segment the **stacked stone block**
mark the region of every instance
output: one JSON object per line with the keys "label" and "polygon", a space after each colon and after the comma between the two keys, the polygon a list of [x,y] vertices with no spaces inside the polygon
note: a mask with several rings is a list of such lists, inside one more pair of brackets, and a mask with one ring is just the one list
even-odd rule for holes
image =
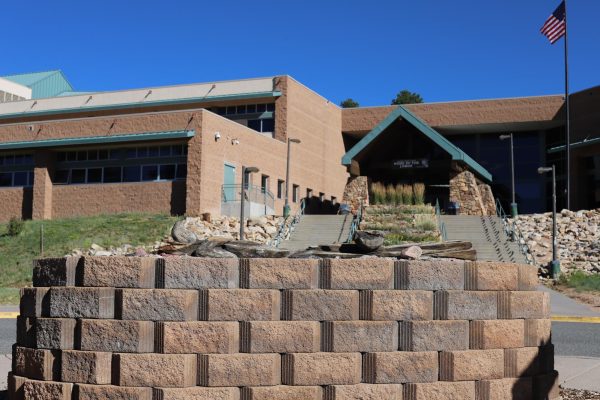
{"label": "stacked stone block", "polygon": [[34,287],[22,289],[13,370],[9,376],[9,399],[113,400],[118,399],[148,400],[211,399],[235,400],[298,399],[319,400],[374,399],[439,400],[557,399],[547,295],[536,291],[536,268],[514,264],[444,260],[404,261],[374,257],[342,260],[288,259],[207,259],[187,257],[150,258],[122,257],[85,257],[39,260],[34,267]]}

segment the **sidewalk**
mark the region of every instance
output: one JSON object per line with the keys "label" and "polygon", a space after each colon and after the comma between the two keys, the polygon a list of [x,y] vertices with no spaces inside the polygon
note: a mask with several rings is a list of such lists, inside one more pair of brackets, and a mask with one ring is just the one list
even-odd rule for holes
{"label": "sidewalk", "polygon": [[[575,356],[559,355],[555,357],[555,368],[559,373],[559,382],[562,388],[593,391],[600,392],[600,358]],[[551,317],[554,323],[559,322],[576,322],[586,324],[600,324],[600,313],[588,306],[580,303],[562,294],[544,286],[540,286],[538,290],[550,293],[551,311]]]}
{"label": "sidewalk", "polygon": [[564,388],[593,391],[600,392],[600,358],[575,357],[569,356],[555,356],[555,368],[559,373],[559,384]]}

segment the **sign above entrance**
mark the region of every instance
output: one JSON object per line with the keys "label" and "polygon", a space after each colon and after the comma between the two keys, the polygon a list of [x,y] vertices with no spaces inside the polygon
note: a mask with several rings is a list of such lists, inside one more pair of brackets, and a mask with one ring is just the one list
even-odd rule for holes
{"label": "sign above entrance", "polygon": [[407,159],[403,160],[397,160],[393,161],[393,165],[395,168],[402,169],[425,168],[429,168],[429,160],[427,159]]}

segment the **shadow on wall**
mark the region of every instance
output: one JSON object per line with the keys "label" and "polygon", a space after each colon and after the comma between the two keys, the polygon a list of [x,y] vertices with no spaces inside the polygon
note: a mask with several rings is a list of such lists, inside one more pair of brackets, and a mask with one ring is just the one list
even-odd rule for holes
{"label": "shadow on wall", "polygon": [[[505,349],[505,377],[513,377],[512,387],[510,391],[504,392],[511,395],[510,399],[517,400],[550,400],[559,399],[560,393],[558,386],[558,373],[554,371],[554,347],[551,342],[551,338],[547,341],[541,341],[538,343],[525,343],[526,346],[532,346],[519,349]],[[480,399],[491,399],[498,395],[493,388],[482,383],[480,387]],[[533,349],[537,346],[537,354],[528,362],[524,362],[529,357],[527,353]]]}
{"label": "shadow on wall", "polygon": [[186,214],[186,180],[181,181],[172,181],[171,184],[170,212],[170,214],[178,216]]}
{"label": "shadow on wall", "polygon": [[[27,220],[32,219],[33,197],[33,188],[23,188],[23,195],[21,209],[21,215],[23,220]],[[0,397],[0,400],[2,400],[2,397]]]}
{"label": "shadow on wall", "polygon": [[319,215],[328,214],[337,214],[339,207],[339,203],[334,204],[331,200],[321,200],[321,198],[317,196],[310,197],[305,197],[305,214],[321,214]]}

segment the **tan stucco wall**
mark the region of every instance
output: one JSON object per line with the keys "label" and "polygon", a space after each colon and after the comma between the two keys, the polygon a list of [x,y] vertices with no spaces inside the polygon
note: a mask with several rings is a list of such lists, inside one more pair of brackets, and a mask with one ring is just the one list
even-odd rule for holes
{"label": "tan stucco wall", "polygon": [[182,214],[185,207],[185,182],[181,181],[168,182],[134,183],[80,185],[53,185],[52,218],[59,218],[128,212],[140,212],[163,213]]}
{"label": "tan stucco wall", "polygon": [[[542,96],[538,97],[515,98],[491,100],[464,101],[441,103],[428,103],[403,105],[432,127],[446,127],[468,125],[479,125],[509,123],[550,121],[561,118],[560,111],[564,102],[562,96]],[[370,131],[392,111],[395,106],[387,106],[383,107],[371,107],[343,109],[343,131],[349,133],[365,133]]]}
{"label": "tan stucco wall", "polygon": [[365,133],[371,130],[396,108],[396,106],[383,106],[381,107],[347,108],[342,110],[342,131],[349,133]]}
{"label": "tan stucco wall", "polygon": [[290,77],[286,77],[287,88],[284,92],[288,100],[286,119],[287,131],[290,138],[300,139],[303,143],[293,146],[293,152],[294,166],[300,160],[298,167],[291,170],[291,182],[300,184],[301,196],[305,195],[307,187],[311,188],[316,196],[320,192],[325,192],[327,199],[332,195],[341,201],[348,175],[345,167],[341,165],[341,159],[345,153],[343,138],[341,134],[342,110],[336,105],[296,81]]}
{"label": "tan stucco wall", "polygon": [[7,221],[14,217],[15,218],[31,218],[32,202],[32,188],[19,188],[4,188],[0,189],[0,221]]}
{"label": "tan stucco wall", "polygon": [[[315,196],[322,192],[328,200],[333,196],[341,200],[348,174],[340,162],[345,150],[341,133],[341,110],[335,105],[288,77],[281,77],[279,81],[283,94],[276,104],[276,138],[271,138],[204,109],[57,120],[0,125],[0,142],[117,135],[180,130],[195,130],[196,134],[188,143],[188,178],[185,182],[167,182],[153,183],[78,185],[52,185],[50,179],[53,161],[47,159],[44,151],[34,151],[36,160],[32,216],[36,219],[60,218],[69,216],[136,211],[183,213],[198,215],[205,212],[219,214],[225,162],[236,165],[236,183],[240,183],[242,166],[257,166],[261,171],[253,176],[253,184],[260,185],[261,173],[270,176],[269,189],[276,197],[278,179],[285,180],[286,155],[287,147],[285,141],[288,136],[300,139],[303,143],[293,145],[290,178],[290,192],[293,184],[300,185],[300,197],[305,197],[307,188],[311,188]],[[20,207],[11,197],[8,215],[14,215]],[[284,201],[275,198],[275,213],[281,213]],[[216,142],[213,135],[220,132],[221,139]],[[0,189],[0,198],[6,190],[15,191],[14,189]],[[232,139],[237,139],[240,143],[232,146]],[[297,203],[291,207],[297,209]]]}

